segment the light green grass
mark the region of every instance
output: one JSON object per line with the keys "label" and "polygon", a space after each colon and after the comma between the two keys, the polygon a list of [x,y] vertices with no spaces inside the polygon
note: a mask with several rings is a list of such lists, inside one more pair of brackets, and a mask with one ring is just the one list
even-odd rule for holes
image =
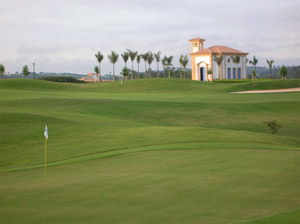
{"label": "light green grass", "polygon": [[[299,179],[300,159],[300,93],[234,95],[227,93],[234,89],[245,88],[246,83],[202,83],[185,80],[141,80],[127,81],[121,86],[119,82],[95,84],[73,84],[55,83],[36,80],[0,80],[0,220],[4,223],[238,223],[248,222],[255,224],[265,219],[271,223],[297,223],[298,213],[289,213],[300,208],[300,183]],[[48,152],[48,178],[43,177],[44,142],[43,133],[45,123],[49,129]],[[273,136],[263,122],[275,119],[284,126]],[[276,85],[287,86],[286,82],[276,81]],[[261,88],[267,88],[270,81],[265,81]]]}

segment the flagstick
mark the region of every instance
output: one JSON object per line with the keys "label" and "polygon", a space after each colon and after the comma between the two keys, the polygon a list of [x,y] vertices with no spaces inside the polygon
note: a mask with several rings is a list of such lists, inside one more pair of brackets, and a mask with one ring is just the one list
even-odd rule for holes
{"label": "flagstick", "polygon": [[44,172],[46,178],[47,175],[47,139],[45,136],[45,167]]}

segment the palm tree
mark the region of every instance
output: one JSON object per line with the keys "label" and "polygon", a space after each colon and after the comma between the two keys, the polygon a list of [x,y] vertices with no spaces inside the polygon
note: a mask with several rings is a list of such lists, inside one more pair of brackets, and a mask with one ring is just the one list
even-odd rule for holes
{"label": "palm tree", "polygon": [[287,68],[284,64],[283,66],[281,66],[280,70],[280,74],[282,77],[282,79],[286,79],[286,76],[288,72]]}
{"label": "palm tree", "polygon": [[167,65],[169,72],[169,80],[171,76],[171,73],[170,71],[171,69],[172,64],[173,66],[172,61],[174,57],[173,56],[167,57]]}
{"label": "palm tree", "polygon": [[151,72],[152,74],[151,65],[152,61],[153,63],[154,57],[151,51],[149,51],[148,54],[147,63],[148,61],[149,69],[149,78],[151,78]]}
{"label": "palm tree", "polygon": [[188,63],[188,57],[186,54],[184,57],[183,55],[182,61],[182,65],[184,69],[184,80],[186,77],[186,66]]}
{"label": "palm tree", "polygon": [[181,55],[179,59],[180,65],[180,71],[179,69],[180,73],[180,80],[182,78],[181,67],[182,69],[181,65],[182,66],[183,57],[185,56]]}
{"label": "palm tree", "polygon": [[[121,55],[125,63],[125,67],[127,68],[127,62],[129,58],[129,53],[127,52],[125,52],[122,54]],[[125,76],[125,77],[127,81],[128,76]]]}
{"label": "palm tree", "polygon": [[146,53],[141,55],[141,58],[144,60],[145,64],[145,78],[147,78],[147,61],[149,54],[148,56],[148,52]]}
{"label": "palm tree", "polygon": [[4,76],[5,70],[5,68],[3,64],[0,64],[0,73],[1,77]]}
{"label": "palm tree", "polygon": [[113,81],[115,81],[115,64],[118,60],[118,56],[119,56],[116,52],[112,51],[111,50],[111,55],[108,55],[108,57],[110,61],[113,65]]}
{"label": "palm tree", "polygon": [[136,58],[138,65],[138,80],[140,78],[139,71],[139,64],[141,59],[141,55],[137,55]]}
{"label": "palm tree", "polygon": [[164,79],[165,77],[165,68],[167,65],[167,56],[164,56],[162,60],[162,62],[164,70]]}
{"label": "palm tree", "polygon": [[99,69],[100,79],[100,83],[102,81],[101,76],[101,63],[104,57],[104,56],[99,50],[99,53],[98,51],[96,55],[95,53],[95,56],[99,64],[99,68],[97,69]]}
{"label": "palm tree", "polygon": [[253,58],[253,60],[249,60],[249,63],[253,65],[254,65],[255,69],[256,72],[256,66],[258,62],[258,60],[255,55]]}
{"label": "palm tree", "polygon": [[132,65],[131,79],[133,79],[133,62],[135,59],[138,53],[137,51],[132,51],[128,49],[126,50],[128,50],[129,58],[131,59]]}
{"label": "palm tree", "polygon": [[238,75],[238,65],[240,62],[240,57],[237,53],[236,55],[231,57],[234,63],[236,63],[236,68],[235,77],[239,76]]}
{"label": "palm tree", "polygon": [[159,78],[159,63],[161,59],[160,56],[161,52],[159,50],[155,55],[154,53],[155,60],[156,58],[157,66],[157,78]]}
{"label": "palm tree", "polygon": [[[99,71],[99,67],[97,66],[94,67],[94,70],[98,79],[99,72],[101,72]],[[95,81],[96,82],[96,80]],[[101,80],[101,79],[100,79]],[[100,81],[101,82],[101,81]]]}
{"label": "palm tree", "polygon": [[272,64],[275,62],[272,60],[266,60],[267,64],[268,63],[270,71],[270,77],[269,77],[271,80],[272,76]]}
{"label": "palm tree", "polygon": [[[125,63],[125,67],[127,68],[127,62],[129,57],[129,53],[127,52],[125,52],[122,54],[121,55]],[[126,81],[128,76],[124,76],[126,77]]]}
{"label": "palm tree", "polygon": [[221,67],[222,62],[224,58],[224,56],[221,56],[217,57],[219,56],[214,56],[213,60],[217,63],[219,70],[219,76],[222,81],[223,77]]}
{"label": "palm tree", "polygon": [[253,58],[253,60],[249,60],[249,63],[253,65],[254,65],[255,69],[255,74],[254,76],[252,71],[252,76],[254,79],[254,81],[256,81],[256,77],[257,75],[256,70],[256,66],[258,62],[258,60],[255,55]]}
{"label": "palm tree", "polygon": [[28,76],[30,73],[27,65],[25,65],[23,66],[22,75],[24,76]]}
{"label": "palm tree", "polygon": [[[129,71],[127,67],[125,66],[122,70],[121,74],[124,76],[122,77],[127,77],[129,75]],[[128,78],[126,78],[126,79],[127,79]]]}

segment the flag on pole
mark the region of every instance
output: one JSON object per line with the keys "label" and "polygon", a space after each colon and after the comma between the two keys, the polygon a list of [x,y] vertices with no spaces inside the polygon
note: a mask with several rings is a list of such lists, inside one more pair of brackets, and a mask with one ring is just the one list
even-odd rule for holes
{"label": "flag on pole", "polygon": [[48,133],[47,124],[45,127],[44,135],[47,140],[48,138]]}
{"label": "flag on pole", "polygon": [[47,175],[47,146],[48,132],[47,126],[46,124],[44,133],[45,139],[45,165],[44,174],[46,178]]}

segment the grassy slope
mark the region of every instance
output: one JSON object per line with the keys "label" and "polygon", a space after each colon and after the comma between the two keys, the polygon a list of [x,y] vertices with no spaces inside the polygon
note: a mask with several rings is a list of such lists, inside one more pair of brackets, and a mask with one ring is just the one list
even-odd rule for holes
{"label": "grassy slope", "polygon": [[[230,223],[259,218],[293,210],[299,208],[299,198],[295,198],[300,187],[296,177],[299,172],[300,118],[298,112],[300,108],[299,93],[242,95],[237,96],[225,94],[231,89],[245,84],[223,83],[201,83],[184,80],[138,80],[125,82],[122,86],[118,83],[92,84],[65,84],[26,80],[0,80],[0,87],[0,171],[31,169],[26,171],[1,174],[0,193],[5,195],[0,205],[3,209],[0,217],[8,222],[16,223],[25,215],[27,220],[22,223],[51,222],[55,219],[57,223],[75,222],[79,223],[100,220],[106,223],[125,223],[151,223],[155,222],[186,223],[206,222],[215,223]],[[49,165],[56,166],[49,169],[49,176],[45,181],[40,169],[31,170],[42,166],[43,154],[43,139],[42,135],[45,122],[49,127]],[[284,126],[276,136],[272,135],[262,122],[271,119],[277,119]],[[38,217],[29,211],[40,210]],[[109,215],[114,208],[116,216]],[[47,208],[52,212],[46,213]]]}

